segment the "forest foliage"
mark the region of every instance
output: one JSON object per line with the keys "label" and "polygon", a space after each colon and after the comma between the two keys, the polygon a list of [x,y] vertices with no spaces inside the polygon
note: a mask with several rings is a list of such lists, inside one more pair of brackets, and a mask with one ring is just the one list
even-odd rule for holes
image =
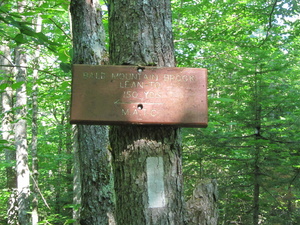
{"label": "forest foliage", "polygon": [[[209,126],[205,128],[183,128],[183,163],[185,186],[185,198],[188,199],[197,183],[204,179],[214,179],[218,182],[219,196],[219,224],[252,224],[253,214],[258,211],[259,224],[300,224],[300,105],[299,101],[300,91],[300,6],[297,0],[238,0],[172,0],[173,14],[173,27],[177,66],[204,68],[208,69]],[[14,80],[14,49],[18,46],[23,46],[27,56],[27,79],[26,83],[28,100],[27,111],[27,129],[29,148],[29,164],[31,164],[32,112],[32,103],[33,85],[38,84],[38,116],[39,206],[40,224],[65,224],[72,223],[72,210],[79,207],[73,204],[72,194],[73,184],[72,166],[73,162],[72,135],[72,128],[69,122],[69,110],[70,106],[72,41],[69,16],[69,1],[60,0],[56,1],[30,1],[23,13],[17,13],[17,1],[1,1],[0,6],[0,43],[10,48],[9,58],[4,52],[0,52],[0,57],[11,59],[8,65],[0,65],[1,77],[0,89],[1,94],[8,86],[15,90],[22,85]],[[16,163],[6,161],[4,149],[14,150],[14,143],[3,139],[0,135],[0,176],[6,178],[6,168]],[[0,224],[6,224],[6,203],[10,194],[6,184],[6,179],[0,179]],[[108,30],[107,14],[105,2],[100,2],[103,6],[104,26]],[[36,32],[37,17],[42,18],[42,32]],[[11,75],[4,74],[3,68],[11,68]],[[38,70],[38,80],[33,79],[33,70]],[[34,56],[38,48],[40,52],[39,59]],[[13,108],[12,115],[17,110]]]}

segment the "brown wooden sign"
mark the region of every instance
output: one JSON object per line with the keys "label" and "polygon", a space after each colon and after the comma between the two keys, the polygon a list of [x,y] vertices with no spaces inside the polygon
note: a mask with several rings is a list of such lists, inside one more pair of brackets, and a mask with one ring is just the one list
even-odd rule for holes
{"label": "brown wooden sign", "polygon": [[124,66],[105,66],[83,65],[73,65],[72,95],[71,110],[71,123],[76,124],[101,124],[105,125],[114,124],[171,125],[191,127],[206,127],[208,122],[207,91],[207,70],[196,68],[150,67]]}

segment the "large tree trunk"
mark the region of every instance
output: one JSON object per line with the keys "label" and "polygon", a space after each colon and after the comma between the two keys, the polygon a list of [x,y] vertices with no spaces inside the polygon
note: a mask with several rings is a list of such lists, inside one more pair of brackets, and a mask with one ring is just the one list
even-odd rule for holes
{"label": "large tree trunk", "polygon": [[[10,195],[7,206],[7,224],[12,225],[17,224],[18,219],[17,218],[18,213],[17,212],[17,190],[16,192],[17,184],[17,180],[15,166],[13,166],[16,159],[16,151],[8,147],[13,143],[13,136],[12,132],[13,128],[12,124],[13,122],[13,115],[12,111],[13,105],[13,91],[11,87],[12,78],[13,72],[10,67],[1,66],[0,69],[2,75],[1,78],[2,79],[1,84],[7,83],[7,86],[2,93],[1,98],[2,96],[2,111],[3,115],[2,122],[2,138],[7,141],[7,148],[4,149],[5,153],[5,158],[6,162],[11,166],[6,166],[6,171],[7,187],[10,192]],[[0,51],[3,53],[0,58],[0,65],[12,65],[10,55],[10,51],[9,47],[2,45],[4,46],[0,46]]]}
{"label": "large tree trunk", "polygon": [[[77,125],[76,138],[78,149],[74,154],[78,153],[79,166],[81,182],[81,201],[80,224],[85,225],[95,225],[108,224],[108,215],[112,209],[112,191],[113,187],[111,183],[111,172],[108,154],[108,128],[105,126],[99,126]],[[70,9],[72,17],[73,47],[74,52],[73,59],[73,64],[92,64],[97,65],[101,64],[105,50],[104,44],[105,38],[104,31],[101,19],[101,9],[97,1],[89,0],[72,0]]]}
{"label": "large tree trunk", "polygon": [[[151,224],[178,225],[183,224],[183,193],[181,163],[181,151],[180,130],[174,127],[154,126],[113,126],[110,131],[110,140],[112,148],[116,198],[116,216],[117,224],[132,225]],[[148,1],[138,0],[134,1],[126,0],[122,1],[110,0],[109,5],[110,54],[111,63],[121,65],[142,65],[175,66],[171,19],[170,0],[154,0]]]}

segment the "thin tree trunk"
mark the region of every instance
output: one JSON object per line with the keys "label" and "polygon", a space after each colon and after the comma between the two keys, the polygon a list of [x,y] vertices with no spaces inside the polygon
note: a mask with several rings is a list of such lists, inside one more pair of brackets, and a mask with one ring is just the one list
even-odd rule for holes
{"label": "thin tree trunk", "polygon": [[[11,165],[6,167],[6,173],[7,187],[10,192],[10,195],[7,206],[7,225],[14,225],[18,223],[17,214],[18,216],[17,209],[17,192],[16,190],[17,186],[17,182],[16,171],[13,165],[15,164],[16,156],[16,151],[9,147],[13,142],[13,136],[12,132],[13,128],[12,121],[13,123],[13,115],[12,111],[13,105],[13,91],[10,86],[12,81],[13,70],[9,67],[2,66],[0,69],[2,75],[2,79],[1,84],[7,83],[7,86],[2,93],[1,98],[2,96],[2,110],[3,114],[2,123],[2,138],[7,141],[7,148],[4,149],[5,153],[5,158],[6,162]],[[8,47],[3,45],[4,46],[0,46],[0,51],[4,53],[0,56],[0,65],[11,65],[10,50]]]}
{"label": "thin tree trunk", "polygon": [[27,129],[26,114],[27,97],[26,92],[26,75],[27,71],[23,68],[26,66],[26,57],[24,53],[24,49],[19,46],[15,50],[15,64],[22,67],[17,67],[16,82],[22,83],[20,88],[16,89],[16,101],[15,105],[16,109],[16,121],[14,129],[15,135],[16,157],[17,178],[18,194],[18,216],[20,225],[25,225],[29,224],[30,218],[30,213],[29,215],[30,207],[30,201],[29,197],[30,193],[29,178],[28,157],[27,144],[27,134],[26,127]]}
{"label": "thin tree trunk", "polygon": [[[62,183],[62,179],[63,167],[62,162],[63,161],[59,160],[57,162],[56,168],[57,166],[57,181],[55,187],[55,213],[57,214],[61,214],[61,209],[62,211],[61,205],[61,201]],[[58,145],[57,152],[58,156],[60,156],[62,155],[63,143],[63,138],[60,138],[58,141]],[[56,121],[58,126],[62,127],[63,125],[63,117],[60,121],[58,120]],[[56,115],[55,117],[57,118]]]}
{"label": "thin tree trunk", "polygon": [[255,72],[254,89],[254,120],[255,138],[256,142],[254,148],[254,157],[253,182],[254,186],[253,191],[253,225],[258,225],[259,223],[259,217],[260,207],[259,203],[260,193],[260,163],[259,165],[261,147],[259,143],[259,141],[261,138],[261,115],[262,111],[261,100],[261,83],[260,74],[258,71],[256,74]]}
{"label": "thin tree trunk", "polygon": [[[32,139],[31,144],[32,166],[32,180],[33,178],[32,187],[32,225],[37,225],[38,221],[38,186],[38,153],[37,148],[38,140],[37,135],[38,137],[38,70],[36,69],[34,70],[33,71],[33,76],[32,99]],[[42,20],[40,16],[41,15],[38,15],[36,23],[36,32],[41,32],[42,28]],[[38,66],[40,53],[40,46],[37,46],[37,49],[34,56],[35,58],[35,66]]]}
{"label": "thin tree trunk", "polygon": [[[260,207],[259,203],[260,189],[260,170],[259,166],[260,152],[260,146],[257,145],[259,144],[256,144],[254,152],[254,161],[253,180],[254,187],[253,190],[253,225],[258,225],[259,223],[259,215]],[[258,129],[258,132],[255,137],[256,141],[260,139],[260,133]]]}
{"label": "thin tree trunk", "polygon": [[[79,154],[75,158],[79,159],[81,186],[81,201],[80,224],[85,225],[94,225],[109,224],[108,215],[112,210],[112,191],[113,187],[111,181],[111,172],[108,154],[108,126],[78,125],[75,140],[79,149],[74,152]],[[73,59],[73,64],[89,64],[100,65],[105,53],[105,38],[104,29],[102,24],[101,9],[97,1],[89,0],[72,0],[70,9],[72,17],[72,25],[74,54]]]}
{"label": "thin tree trunk", "polygon": [[[66,170],[66,175],[68,179],[67,179],[69,182],[69,184],[72,183],[72,182],[74,178],[72,171],[72,170],[75,166],[74,165],[74,158],[72,159],[73,154],[72,141],[72,126],[68,123],[66,124],[64,124],[66,136],[65,146],[66,148],[66,154],[71,158],[67,161]],[[65,111],[66,119],[68,120],[70,113],[70,103],[68,100],[65,105]],[[70,193],[70,198],[72,198],[72,194],[74,197],[74,193],[73,191],[74,185],[69,185],[68,186],[68,193]],[[70,209],[68,209],[68,214],[72,215],[73,213],[74,212]]]}
{"label": "thin tree trunk", "polygon": [[[173,224],[179,225],[183,224],[183,196],[180,129],[174,127],[152,126],[113,126],[110,131],[110,142],[112,147],[113,163],[116,197],[116,216],[117,224],[135,225],[148,224]],[[121,1],[109,0],[109,9],[110,49],[110,59],[112,64],[123,65],[140,65],[175,66],[173,40],[171,22],[170,0],[160,0],[144,1],[140,0],[132,1],[127,0]]]}
{"label": "thin tree trunk", "polygon": [[258,165],[255,166],[254,175],[254,181],[253,198],[253,225],[258,225],[259,223],[259,198],[260,192],[259,175],[259,169]]}
{"label": "thin tree trunk", "polygon": [[[27,64],[25,50],[22,46],[17,46],[15,49],[15,54],[16,76],[16,83],[21,83],[20,87],[16,91],[16,100],[15,104],[16,114],[14,130],[15,135],[16,157],[17,183],[17,188],[18,194],[17,198],[18,206],[18,220],[21,225],[28,225],[30,222],[30,198],[30,177],[28,163],[28,157],[27,134],[27,121],[26,123],[27,106],[26,78],[27,74],[26,68]],[[18,12],[23,14],[26,4],[25,0],[18,3]]]}
{"label": "thin tree trunk", "polygon": [[[74,159],[73,178],[73,204],[77,206],[75,207],[73,210],[73,219],[76,221],[72,224],[74,225],[78,225],[80,224],[79,219],[80,221],[80,209],[78,206],[80,206],[81,200],[81,186],[80,169],[79,150],[78,144],[77,140],[74,140],[73,144],[74,152]],[[76,132],[77,134],[77,128],[75,128],[74,131],[74,136],[77,137]]]}

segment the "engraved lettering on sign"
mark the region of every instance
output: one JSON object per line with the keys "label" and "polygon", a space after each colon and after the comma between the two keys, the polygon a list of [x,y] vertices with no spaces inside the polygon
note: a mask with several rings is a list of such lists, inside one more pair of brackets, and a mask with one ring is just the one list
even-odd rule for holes
{"label": "engraved lettering on sign", "polygon": [[[121,89],[127,89],[122,92],[122,99],[129,99],[125,101],[119,99],[113,104],[127,106],[130,104],[137,104],[138,99],[159,99],[163,97],[160,91],[158,91],[161,86],[160,79],[163,79],[157,74],[144,74],[142,70],[141,72],[137,73],[111,73],[111,81],[115,80],[118,81],[118,87]],[[124,108],[122,107],[120,112],[122,116],[127,117],[129,116],[139,118],[144,117],[148,117],[153,118],[159,116],[159,111],[155,109],[150,109],[146,107],[148,103],[138,104],[141,105],[145,104],[145,107],[129,108]],[[144,91],[138,91],[141,89],[147,89]],[[161,104],[160,102],[156,104]]]}
{"label": "engraved lettering on sign", "polygon": [[141,78],[141,74],[129,73],[112,73],[111,76],[112,79],[117,80],[140,80]]}
{"label": "engraved lettering on sign", "polygon": [[93,65],[73,65],[71,123],[104,124],[163,124],[184,126],[207,127],[207,69],[191,68],[159,67],[153,66],[111,66],[105,65],[101,66]]}
{"label": "engraved lettering on sign", "polygon": [[161,94],[156,92],[148,91],[150,92],[144,92],[145,96],[145,98],[161,98]]}
{"label": "engraved lettering on sign", "polygon": [[134,91],[124,91],[123,93],[123,97],[126,98],[138,98],[138,92]]}
{"label": "engraved lettering on sign", "polygon": [[129,109],[124,110],[126,109],[122,109],[122,115],[127,116],[125,115],[129,115]]}
{"label": "engraved lettering on sign", "polygon": [[194,82],[195,80],[195,76],[193,75],[178,75],[168,74],[164,74],[164,81],[169,81],[173,82],[171,81],[180,82]]}
{"label": "engraved lettering on sign", "polygon": [[150,86],[155,88],[159,88],[160,87],[160,83],[158,82],[149,82]]}
{"label": "engraved lettering on sign", "polygon": [[152,80],[158,81],[158,75],[157,74],[153,74],[149,75],[148,74],[144,74],[144,79],[147,80],[151,79]]}
{"label": "engraved lettering on sign", "polygon": [[158,115],[158,114],[157,110],[151,110],[151,116],[154,117]]}
{"label": "engraved lettering on sign", "polygon": [[100,73],[96,72],[94,73],[92,72],[83,72],[83,75],[84,79],[100,79],[102,80],[106,78],[106,74],[103,72],[98,72]]}
{"label": "engraved lettering on sign", "polygon": [[138,108],[138,107],[135,109],[121,109],[121,115],[124,116],[147,116],[154,117],[158,116],[159,112],[158,111],[154,109],[150,110],[148,110],[144,108]]}
{"label": "engraved lettering on sign", "polygon": [[[196,82],[196,76],[192,74],[156,74],[148,69],[131,73],[129,72],[90,72],[82,72],[83,79],[93,79],[99,82],[108,82],[113,84],[115,88],[120,89],[120,95],[115,96],[120,99],[114,99],[114,105],[119,106],[119,114],[123,117],[131,117],[140,120],[144,118],[156,118],[160,116],[160,107],[153,108],[153,106],[149,107],[149,105],[163,105],[166,103],[155,102],[160,100],[159,99],[171,97],[179,99],[184,95],[174,89],[179,83],[192,83]],[[167,92],[161,89],[166,86],[167,83],[170,89]],[[148,102],[150,101],[156,101],[154,102]]]}
{"label": "engraved lettering on sign", "polygon": [[[122,115],[127,116],[135,115],[139,115],[142,113],[139,113],[137,109],[130,109],[132,110],[126,109],[127,110],[123,109],[122,110]],[[143,113],[146,113],[146,111],[145,109]]]}
{"label": "engraved lettering on sign", "polygon": [[123,82],[120,82],[120,86],[118,87],[123,88],[143,88],[144,83],[143,82],[129,81],[127,80]]}

